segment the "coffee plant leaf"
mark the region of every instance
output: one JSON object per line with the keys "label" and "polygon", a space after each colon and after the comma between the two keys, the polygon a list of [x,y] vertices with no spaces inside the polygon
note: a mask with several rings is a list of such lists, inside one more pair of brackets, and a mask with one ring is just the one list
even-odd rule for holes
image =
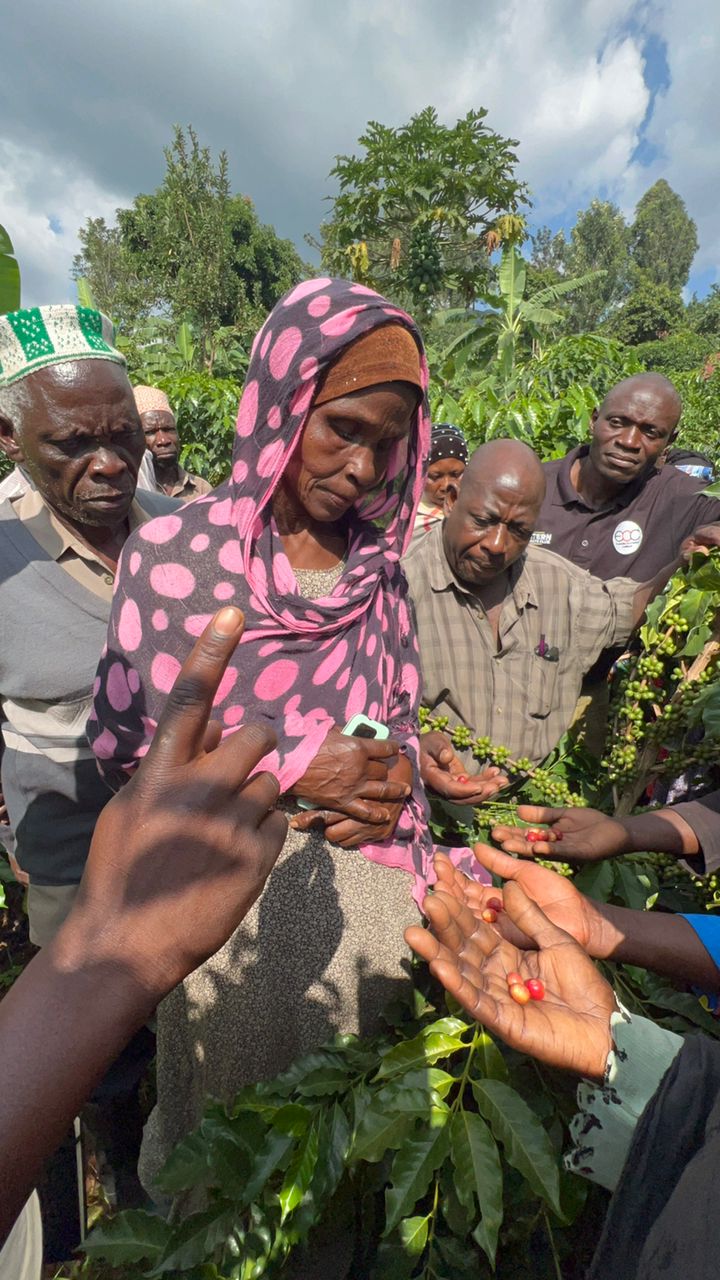
{"label": "coffee plant leaf", "polygon": [[128,1210],[111,1218],[104,1217],[83,1243],[83,1251],[92,1258],[104,1258],[114,1266],[120,1266],[146,1261],[154,1262],[159,1259],[170,1238],[172,1231],[171,1225],[158,1215],[139,1210]]}
{"label": "coffee plant leaf", "polygon": [[[476,1036],[471,1072],[471,1078],[489,1078],[501,1080],[507,1082],[509,1078],[508,1070],[504,1059],[493,1039],[488,1033],[483,1031]],[[479,1067],[479,1071],[473,1070],[474,1067]]]}
{"label": "coffee plant leaf", "polygon": [[393,1162],[390,1175],[391,1184],[386,1193],[386,1212],[385,1235],[390,1234],[404,1217],[408,1216],[426,1191],[436,1171],[447,1157],[449,1146],[449,1129],[446,1123],[441,1127],[427,1130],[417,1136],[409,1138],[397,1153]]}
{"label": "coffee plant leaf", "polygon": [[460,1019],[448,1017],[435,1022],[424,1028],[421,1033],[412,1039],[393,1046],[382,1058],[380,1066],[374,1078],[376,1080],[403,1073],[413,1068],[432,1065],[441,1058],[445,1058],[460,1050],[468,1047],[462,1036],[470,1031],[468,1025]]}
{"label": "coffee plant leaf", "polygon": [[236,1208],[224,1201],[206,1210],[190,1215],[174,1226],[163,1251],[148,1275],[154,1277],[166,1275],[173,1277],[208,1260],[232,1231],[237,1217]]}
{"label": "coffee plant leaf", "polygon": [[315,1118],[302,1139],[287,1169],[279,1195],[281,1210],[281,1224],[300,1203],[308,1190],[314,1173],[318,1157],[319,1145],[318,1122]]}
{"label": "coffee plant leaf", "polygon": [[262,1191],[269,1179],[281,1165],[292,1147],[293,1141],[292,1135],[270,1129],[267,1134],[263,1146],[257,1155],[239,1201],[238,1207],[243,1208],[254,1201]]}
{"label": "coffee plant leaf", "polygon": [[419,1258],[423,1252],[427,1243],[430,1215],[407,1218],[400,1222],[398,1229],[399,1234],[405,1253],[414,1258]]}
{"label": "coffee plant leaf", "polygon": [[611,861],[603,861],[584,867],[575,877],[573,883],[579,891],[596,900],[604,902],[608,901],[612,893],[615,880],[613,867]]}
{"label": "coffee plant leaf", "polygon": [[482,1219],[474,1231],[474,1238],[494,1266],[499,1231],[503,1218],[503,1174],[497,1146],[488,1126],[480,1116],[460,1108],[453,1116],[450,1124],[451,1156],[455,1171],[455,1190],[462,1204],[473,1216],[476,1198]]}
{"label": "coffee plant leaf", "polygon": [[208,1159],[208,1146],[207,1141],[200,1132],[196,1131],[183,1138],[171,1152],[157,1179],[160,1190],[173,1194],[192,1188],[206,1185],[210,1177],[210,1167]]}
{"label": "coffee plant leaf", "polygon": [[472,1083],[472,1091],[479,1111],[490,1125],[494,1138],[502,1144],[506,1160],[522,1174],[534,1192],[547,1202],[560,1219],[563,1215],[560,1203],[559,1170],[557,1156],[543,1126],[525,1102],[509,1085],[497,1080],[486,1080]]}

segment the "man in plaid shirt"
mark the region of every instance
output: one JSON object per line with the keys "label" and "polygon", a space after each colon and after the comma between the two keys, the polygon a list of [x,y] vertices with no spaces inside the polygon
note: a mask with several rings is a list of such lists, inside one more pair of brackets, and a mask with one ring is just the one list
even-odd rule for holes
{"label": "man in plaid shirt", "polygon": [[642,584],[620,577],[603,582],[553,552],[529,544],[545,493],[545,479],[539,459],[528,446],[516,440],[493,440],[475,451],[456,492],[445,500],[445,518],[410,551],[404,563],[416,611],[426,707],[448,717],[450,727],[466,725],[474,734],[509,748],[511,755],[541,762],[556,745],[573,719],[583,677],[605,647],[625,644],[642,617],[649,600],[662,589],[680,561],[665,567],[651,582]]}

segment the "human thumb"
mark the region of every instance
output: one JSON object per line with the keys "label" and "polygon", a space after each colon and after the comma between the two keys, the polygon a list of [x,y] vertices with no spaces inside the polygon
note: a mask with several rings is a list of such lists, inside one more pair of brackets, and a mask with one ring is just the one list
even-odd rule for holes
{"label": "human thumb", "polygon": [[536,944],[538,950],[569,942],[576,946],[576,942],[570,935],[553,924],[539,907],[523,890],[518,883],[511,881],[503,887],[503,903],[505,912],[511,921]]}

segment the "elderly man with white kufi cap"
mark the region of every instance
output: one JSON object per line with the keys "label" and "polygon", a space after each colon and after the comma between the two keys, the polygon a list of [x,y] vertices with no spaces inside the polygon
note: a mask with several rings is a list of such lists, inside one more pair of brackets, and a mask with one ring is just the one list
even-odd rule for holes
{"label": "elderly man with white kufi cap", "polygon": [[[17,874],[28,883],[28,910],[31,940],[41,947],[49,943],[67,914],[76,895],[97,818],[110,795],[98,773],[86,736],[96,668],[105,640],[117,562],[129,533],[155,516],[175,510],[179,503],[159,493],[135,489],[146,443],[122,354],[114,347],[112,324],[99,312],[73,305],[37,307],[0,315],[0,446],[25,480],[15,495],[0,500],[0,614],[3,620],[3,644],[0,648],[0,719],[2,723],[2,789],[8,816],[0,835],[12,852]],[[132,1125],[126,1072],[123,1099],[112,1101],[128,1135]],[[123,1172],[115,1169],[120,1198]],[[118,684],[117,697],[127,696]]]}

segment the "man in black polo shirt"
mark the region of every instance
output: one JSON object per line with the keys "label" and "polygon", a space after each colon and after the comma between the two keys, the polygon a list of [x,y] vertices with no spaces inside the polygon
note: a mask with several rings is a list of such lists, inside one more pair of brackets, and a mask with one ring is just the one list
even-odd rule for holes
{"label": "man in black polo shirt", "polygon": [[720,501],[702,495],[703,482],[673,467],[660,465],[661,456],[675,438],[683,404],[673,384],[660,373],[637,374],[618,383],[593,413],[591,443],[575,448],[562,459],[544,463],[548,488],[531,542],[556,552],[603,580],[619,576],[647,581],[681,554],[682,544],[689,539],[689,546],[720,546]]}

